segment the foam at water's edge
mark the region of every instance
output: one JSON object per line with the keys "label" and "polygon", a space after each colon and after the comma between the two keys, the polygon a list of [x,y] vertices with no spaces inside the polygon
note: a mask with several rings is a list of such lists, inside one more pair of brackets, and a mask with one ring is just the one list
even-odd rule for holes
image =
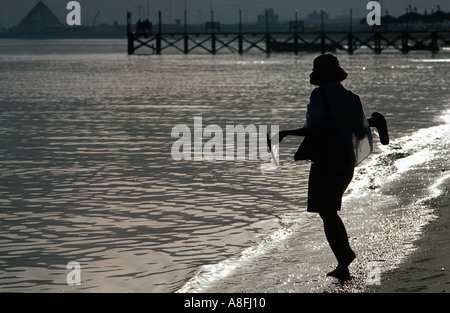
{"label": "foam at water's edge", "polygon": [[242,252],[240,257],[227,259],[216,264],[206,265],[202,266],[195,276],[191,279],[181,288],[176,293],[195,292],[201,292],[207,289],[214,282],[225,278],[233,273],[233,271],[248,263],[252,262],[255,259],[271,250],[271,248],[287,238],[288,238],[292,231],[292,229],[286,228],[281,228],[272,234],[261,243],[256,246],[248,248]]}

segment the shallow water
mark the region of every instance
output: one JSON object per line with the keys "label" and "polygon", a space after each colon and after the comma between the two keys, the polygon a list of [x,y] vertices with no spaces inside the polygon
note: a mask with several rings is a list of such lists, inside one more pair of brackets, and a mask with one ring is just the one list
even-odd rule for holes
{"label": "shallow water", "polygon": [[[127,56],[125,41],[41,41],[1,40],[0,45],[0,163],[0,290],[25,292],[48,291],[107,292],[240,291],[259,292],[323,291],[335,288],[335,282],[322,276],[334,262],[316,215],[304,213],[309,163],[294,163],[291,158],[300,141],[289,138],[280,147],[280,168],[274,172],[261,172],[261,160],[226,161],[174,161],[170,150],[176,139],[171,137],[172,128],[182,123],[193,129],[194,117],[202,117],[204,125],[279,125],[282,130],[302,126],[309,95],[313,88],[307,81],[314,55],[197,55]],[[448,147],[449,140],[447,79],[450,67],[449,54],[445,51],[434,57],[427,53],[416,53],[405,56],[396,53],[339,55],[342,65],[350,74],[344,86],[361,95],[367,113],[380,110],[388,119],[393,143],[387,148],[376,145],[375,153],[359,168],[345,199],[342,215],[360,260],[352,266],[360,280],[364,280],[366,262],[379,260],[385,270],[397,264],[411,249],[421,227],[433,218],[433,212],[421,201],[433,195],[432,185],[449,170]],[[81,264],[81,286],[68,286],[66,280],[69,270],[65,267],[72,260]]]}

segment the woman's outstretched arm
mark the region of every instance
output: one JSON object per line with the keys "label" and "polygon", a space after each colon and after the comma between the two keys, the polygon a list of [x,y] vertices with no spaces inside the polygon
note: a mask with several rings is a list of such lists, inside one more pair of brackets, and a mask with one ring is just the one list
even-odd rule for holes
{"label": "woman's outstretched arm", "polygon": [[279,136],[279,142],[281,142],[285,137],[290,136],[306,136],[308,132],[305,128],[300,128],[298,129],[292,130],[280,131]]}

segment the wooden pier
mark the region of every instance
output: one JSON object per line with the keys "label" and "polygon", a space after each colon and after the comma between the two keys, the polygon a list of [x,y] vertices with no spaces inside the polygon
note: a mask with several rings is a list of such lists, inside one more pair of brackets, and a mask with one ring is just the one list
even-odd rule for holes
{"label": "wooden pier", "polygon": [[144,54],[151,54],[160,55],[164,52],[189,54],[194,51],[213,55],[223,51],[230,53],[244,54],[255,51],[269,54],[275,52],[291,52],[297,54],[301,52],[334,52],[338,50],[352,54],[364,47],[372,51],[376,54],[380,54],[388,48],[392,48],[404,54],[414,51],[428,51],[434,54],[439,52],[442,47],[450,45],[450,31],[425,30],[421,31],[410,30],[398,31],[387,31],[380,28],[374,28],[370,31],[355,31],[350,30],[346,32],[332,31],[324,31],[322,25],[322,30],[316,31],[304,31],[302,23],[297,20],[289,23],[289,29],[284,30],[272,30],[267,22],[265,29],[261,31],[243,31],[242,24],[242,15],[240,11],[240,22],[236,30],[221,30],[221,24],[215,21],[212,12],[211,21],[206,23],[204,29],[189,30],[186,22],[182,29],[166,31],[162,30],[161,11],[158,15],[160,20],[156,26],[147,21],[132,24],[131,13],[127,12],[127,20],[128,54],[135,54],[137,50],[145,50]]}

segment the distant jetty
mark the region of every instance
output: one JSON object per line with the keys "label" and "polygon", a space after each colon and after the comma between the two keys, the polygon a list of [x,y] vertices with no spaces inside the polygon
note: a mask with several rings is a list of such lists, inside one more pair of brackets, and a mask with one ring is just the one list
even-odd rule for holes
{"label": "distant jetty", "polygon": [[296,19],[282,27],[271,25],[271,11],[266,10],[265,24],[251,30],[245,29],[242,20],[242,12],[239,10],[239,24],[233,27],[225,27],[218,22],[214,20],[214,11],[211,11],[211,20],[205,23],[203,28],[199,27],[193,28],[188,25],[185,12],[185,24],[180,24],[178,28],[169,28],[162,23],[162,12],[158,11],[158,21],[155,25],[148,20],[132,23],[132,13],[127,12],[127,24],[128,54],[134,54],[138,51],[147,54],[177,53],[189,54],[193,52],[215,54],[224,51],[231,53],[243,54],[251,52],[262,52],[267,54],[281,52],[292,52],[296,54],[303,52],[316,52],[325,53],[340,50],[352,54],[359,50],[366,49],[372,50],[375,54],[379,54],[388,49],[392,48],[404,54],[414,51],[428,51],[434,54],[439,52],[443,47],[450,46],[450,29],[443,29],[436,23],[437,19],[432,19],[431,24],[412,24],[409,18],[417,15],[406,14],[406,24],[399,26],[398,22],[401,18],[389,21],[396,27],[388,28],[388,24],[380,26],[367,27],[363,30],[359,29],[355,31],[350,17],[350,22],[346,31],[326,30],[322,19],[319,29],[306,29],[303,21]]}

